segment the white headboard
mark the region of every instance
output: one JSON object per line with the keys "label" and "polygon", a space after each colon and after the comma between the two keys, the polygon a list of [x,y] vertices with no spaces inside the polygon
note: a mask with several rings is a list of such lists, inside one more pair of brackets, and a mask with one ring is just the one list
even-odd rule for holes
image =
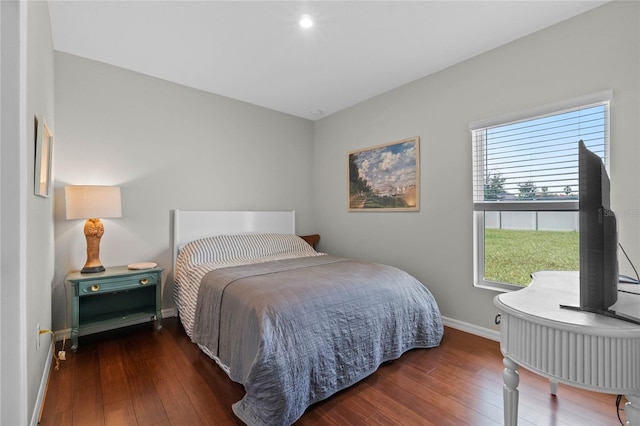
{"label": "white headboard", "polygon": [[212,236],[245,233],[282,233],[295,234],[295,211],[191,211],[171,210],[172,265],[175,271],[175,265],[179,248],[191,241],[198,239]]}

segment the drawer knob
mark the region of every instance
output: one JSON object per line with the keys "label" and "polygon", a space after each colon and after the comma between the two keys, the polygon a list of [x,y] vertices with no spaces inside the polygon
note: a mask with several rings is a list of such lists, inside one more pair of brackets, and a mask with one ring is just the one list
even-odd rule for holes
{"label": "drawer knob", "polygon": [[142,285],[144,285],[148,284],[149,281],[148,278],[144,278],[140,279],[139,283]]}
{"label": "drawer knob", "polygon": [[90,289],[92,292],[96,292],[99,291],[100,287],[99,285],[95,284],[91,286]]}

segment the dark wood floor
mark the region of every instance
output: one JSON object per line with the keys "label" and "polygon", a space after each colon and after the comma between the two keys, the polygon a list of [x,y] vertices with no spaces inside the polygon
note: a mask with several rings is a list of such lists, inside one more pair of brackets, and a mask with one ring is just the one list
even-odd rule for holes
{"label": "dark wood floor", "polygon": [[[242,385],[231,382],[218,366],[191,343],[175,317],[163,320],[164,329],[158,333],[148,324],[96,335],[81,337],[78,351],[74,355],[67,347],[67,361],[63,361],[58,372],[52,369],[40,425],[242,425],[231,410],[231,404],[243,397]],[[439,348],[406,352],[399,360],[382,365],[375,373],[359,383],[309,408],[297,425],[499,425],[503,423],[502,402],[502,360],[498,343],[446,327],[443,343]],[[619,425],[615,404],[616,396],[594,393],[560,385],[557,398],[550,395],[547,381],[521,368],[519,425]]]}

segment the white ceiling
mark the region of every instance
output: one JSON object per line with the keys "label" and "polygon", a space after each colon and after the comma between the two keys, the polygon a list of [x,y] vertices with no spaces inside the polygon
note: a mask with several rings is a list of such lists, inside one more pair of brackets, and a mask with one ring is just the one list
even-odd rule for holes
{"label": "white ceiling", "polygon": [[[186,1],[77,1],[49,0],[54,49],[135,71],[188,86],[312,120],[323,117],[601,5],[607,2],[590,0],[520,1]],[[314,16],[315,26],[307,31],[296,24],[302,13]]]}

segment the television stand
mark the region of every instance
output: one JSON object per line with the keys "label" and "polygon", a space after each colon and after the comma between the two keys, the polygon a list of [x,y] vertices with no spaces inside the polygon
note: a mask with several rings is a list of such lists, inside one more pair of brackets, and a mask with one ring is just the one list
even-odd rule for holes
{"label": "television stand", "polygon": [[[571,309],[561,309],[558,303],[568,306],[575,306],[579,300],[579,272],[534,272],[532,281],[528,288],[496,296],[493,300],[501,315],[501,347],[505,368],[503,372],[504,424],[508,426],[516,426],[518,421],[519,377],[517,370],[520,366],[549,379],[551,384],[551,393],[555,395],[559,383],[593,391],[626,396],[627,402],[624,411],[629,426],[640,426],[640,325],[603,315]],[[640,301],[638,297],[630,294],[620,293],[618,303],[611,308],[633,315],[640,312]],[[612,407],[612,420],[617,420]]]}

